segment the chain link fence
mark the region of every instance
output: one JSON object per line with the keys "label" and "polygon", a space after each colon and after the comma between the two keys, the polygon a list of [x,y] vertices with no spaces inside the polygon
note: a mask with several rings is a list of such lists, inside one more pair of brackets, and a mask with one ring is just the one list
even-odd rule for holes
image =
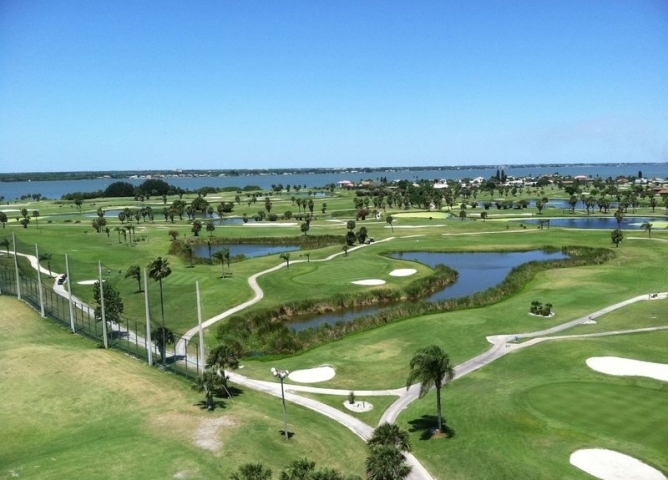
{"label": "chain link fence", "polygon": [[[93,285],[98,282],[102,271],[102,281],[115,285],[122,281],[126,281],[122,267],[114,265],[98,264],[47,251],[25,243],[11,236],[0,236],[0,294],[15,296],[29,304],[44,316],[77,333],[91,339],[101,348],[105,347],[104,335],[105,329],[95,311],[98,306],[93,299]],[[148,292],[135,292],[148,298],[150,314],[149,328],[147,329],[146,315],[129,315],[121,314],[118,322],[106,322],[106,347],[122,351],[144,361],[159,365],[169,371],[194,381],[205,362],[200,357],[199,339],[197,335],[188,341],[179,333],[173,332],[173,341],[166,341],[164,358],[161,357],[160,349],[155,340],[156,334],[162,326],[162,305],[158,288],[151,288]],[[183,298],[183,285],[167,285],[163,283],[163,296],[167,298],[178,293]],[[187,298],[179,302],[179,313],[196,311],[196,300]],[[170,310],[164,310],[165,317],[169,318]],[[152,341],[148,340],[147,330],[151,335]]]}

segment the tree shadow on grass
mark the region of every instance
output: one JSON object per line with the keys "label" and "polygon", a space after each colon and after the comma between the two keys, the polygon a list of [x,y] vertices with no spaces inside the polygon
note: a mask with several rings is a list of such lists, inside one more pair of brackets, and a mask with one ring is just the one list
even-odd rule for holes
{"label": "tree shadow on grass", "polygon": [[438,432],[437,426],[438,422],[437,416],[433,415],[424,415],[419,418],[408,422],[410,426],[409,431],[412,432],[420,432],[420,440],[428,440],[432,438],[442,437],[451,438],[455,437],[455,430],[444,423],[441,432]]}

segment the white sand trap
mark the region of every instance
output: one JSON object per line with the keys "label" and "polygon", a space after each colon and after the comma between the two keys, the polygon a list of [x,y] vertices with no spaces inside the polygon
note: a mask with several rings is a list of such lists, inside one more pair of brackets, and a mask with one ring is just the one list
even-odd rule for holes
{"label": "white sand trap", "polygon": [[382,285],[386,283],[384,280],[378,279],[369,279],[365,280],[353,281],[351,283],[358,285],[372,286],[377,285]]}
{"label": "white sand trap", "polygon": [[335,375],[335,371],[333,367],[328,365],[325,365],[313,368],[294,371],[289,374],[288,377],[292,381],[300,383],[313,383],[326,381],[332,379]]}
{"label": "white sand trap", "polygon": [[349,410],[356,412],[367,412],[373,410],[373,404],[365,401],[356,401],[351,404],[347,399],[344,403],[344,406]]}
{"label": "white sand trap", "polygon": [[584,449],[574,452],[570,457],[570,463],[580,469],[597,478],[604,480],[666,480],[666,476],[654,468],[632,457],[614,451],[603,449]]}
{"label": "white sand trap", "polygon": [[[98,280],[96,279],[94,280],[88,280],[78,281],[77,283],[81,285],[92,285],[98,282]],[[103,282],[105,281],[103,278]]]}
{"label": "white sand trap", "polygon": [[668,382],[668,364],[663,364],[609,356],[611,357],[592,357],[586,360],[587,365],[592,369],[605,374],[620,376],[642,376]]}
{"label": "white sand trap", "polygon": [[415,269],[395,269],[388,275],[396,277],[401,277],[410,276],[416,273],[418,271]]}

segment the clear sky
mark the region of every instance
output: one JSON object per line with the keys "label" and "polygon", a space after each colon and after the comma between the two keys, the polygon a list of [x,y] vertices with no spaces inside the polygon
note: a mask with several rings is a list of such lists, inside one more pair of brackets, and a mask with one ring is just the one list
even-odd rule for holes
{"label": "clear sky", "polygon": [[235,0],[0,0],[0,172],[93,170],[422,166],[534,163],[668,162],[668,0],[437,0],[269,1]]}

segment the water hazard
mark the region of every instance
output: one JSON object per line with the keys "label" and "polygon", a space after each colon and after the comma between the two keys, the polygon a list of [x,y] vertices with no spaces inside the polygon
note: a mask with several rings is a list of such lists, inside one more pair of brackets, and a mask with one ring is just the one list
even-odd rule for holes
{"label": "water hazard", "polygon": [[[540,250],[521,252],[489,252],[467,253],[415,252],[392,254],[393,258],[420,262],[433,268],[440,263],[456,270],[459,274],[457,282],[431,295],[426,301],[439,301],[471,295],[495,286],[502,282],[512,269],[522,264],[534,261],[557,260],[567,258],[562,252],[547,252]],[[301,316],[286,326],[298,331],[308,328],[317,327],[324,324],[335,324],[339,322],[347,322],[365,315],[377,313],[386,307],[372,307],[360,309],[351,309],[331,314],[319,315]]]}

